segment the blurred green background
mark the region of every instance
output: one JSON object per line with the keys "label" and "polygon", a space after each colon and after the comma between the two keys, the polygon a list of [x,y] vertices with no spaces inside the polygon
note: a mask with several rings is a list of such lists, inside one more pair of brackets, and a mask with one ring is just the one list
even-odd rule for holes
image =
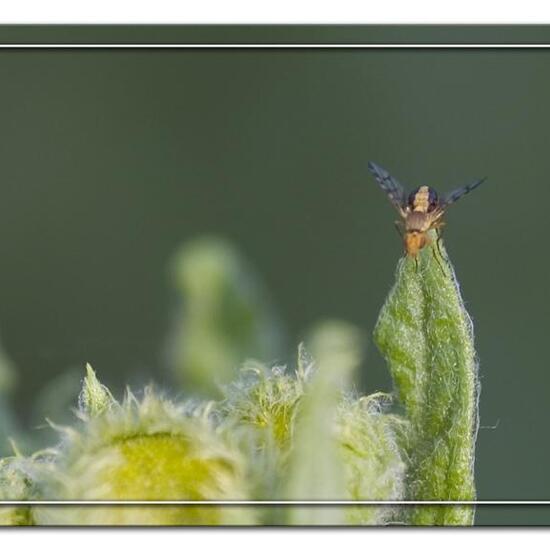
{"label": "blurred green background", "polygon": [[[474,321],[482,384],[481,417],[476,468],[479,499],[550,499],[549,439],[550,375],[546,354],[549,311],[547,208],[550,198],[548,147],[550,140],[550,50],[119,50],[0,50],[0,258],[0,338],[19,375],[12,399],[22,423],[32,426],[30,411],[43,387],[56,376],[91,362],[102,380],[119,393],[126,383],[136,387],[151,379],[168,387],[171,377],[166,365],[166,342],[177,306],[168,273],[169,261],[180,244],[203,234],[216,234],[232,242],[261,276],[293,349],[311,323],[327,317],[348,320],[363,328],[370,340],[361,383],[365,391],[391,388],[389,376],[370,339],[378,313],[390,287],[402,246],[392,224],[396,214],[367,171],[367,160],[374,160],[410,187],[428,183],[443,192],[486,175],[489,181],[450,210],[444,237]],[[547,508],[514,509],[479,508],[477,523],[550,523]]]}

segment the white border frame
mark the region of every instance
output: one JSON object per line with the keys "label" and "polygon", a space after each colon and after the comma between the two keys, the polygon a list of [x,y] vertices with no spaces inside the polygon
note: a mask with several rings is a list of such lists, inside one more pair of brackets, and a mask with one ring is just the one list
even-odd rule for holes
{"label": "white border frame", "polygon": [[161,44],[126,43],[122,44],[113,43],[83,44],[50,44],[46,43],[26,44],[12,43],[8,44],[0,44],[0,49],[125,49],[546,49],[550,48],[550,43],[520,44],[505,43],[499,44],[460,44],[452,43],[446,44],[442,43],[432,44],[428,43],[422,44],[407,43],[401,44],[386,44],[382,43],[364,44],[353,43],[347,44],[322,44],[318,43],[308,44],[279,44],[275,43],[257,44],[248,43],[238,44],[228,44],[224,43],[214,44],[187,43]]}
{"label": "white border frame", "polygon": [[[362,500],[268,500],[207,500],[103,500],[99,501],[89,500],[0,500],[0,506],[29,505],[53,505],[60,506],[83,505],[95,506],[190,505],[213,506],[217,505],[246,506],[310,506],[329,505],[346,506],[365,505],[395,506],[406,505],[466,505],[470,506],[485,505],[539,505],[550,504],[550,500],[490,500],[468,501],[419,501],[397,500],[382,501]],[[9,43],[11,44],[0,44],[0,49],[550,49],[550,44],[456,44],[379,44],[278,44],[274,43],[264,44],[253,44],[249,43],[239,44],[191,44],[187,43],[167,44],[149,44],[143,43],[107,44],[50,44],[46,43],[28,44]]]}

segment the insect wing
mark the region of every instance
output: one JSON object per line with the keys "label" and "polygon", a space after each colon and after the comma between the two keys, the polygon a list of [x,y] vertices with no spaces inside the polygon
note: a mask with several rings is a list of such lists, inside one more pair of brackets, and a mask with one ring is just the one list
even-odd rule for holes
{"label": "insect wing", "polygon": [[368,166],[369,170],[374,176],[379,185],[386,193],[395,207],[400,210],[405,206],[405,191],[401,184],[390,175],[386,170],[372,162],[368,162]]}
{"label": "insect wing", "polygon": [[483,178],[473,183],[454,190],[446,195],[442,202],[442,207],[445,207],[455,202],[459,199],[464,195],[470,192],[476,188],[484,182],[487,178]]}

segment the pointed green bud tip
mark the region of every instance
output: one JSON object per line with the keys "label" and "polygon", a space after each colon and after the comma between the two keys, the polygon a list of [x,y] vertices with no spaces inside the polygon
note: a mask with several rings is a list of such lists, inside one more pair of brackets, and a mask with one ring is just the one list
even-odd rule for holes
{"label": "pointed green bud tip", "polygon": [[307,340],[307,346],[318,365],[329,365],[323,369],[325,374],[337,381],[344,382],[355,367],[361,362],[364,351],[365,343],[360,330],[356,327],[346,322],[338,320],[326,320],[315,326]]}
{"label": "pointed green bud tip", "polygon": [[83,381],[82,389],[80,393],[78,401],[79,405],[79,411],[85,419],[89,418],[97,417],[109,409],[116,402],[108,388],[99,382],[93,369],[90,364],[86,364],[86,376]]}

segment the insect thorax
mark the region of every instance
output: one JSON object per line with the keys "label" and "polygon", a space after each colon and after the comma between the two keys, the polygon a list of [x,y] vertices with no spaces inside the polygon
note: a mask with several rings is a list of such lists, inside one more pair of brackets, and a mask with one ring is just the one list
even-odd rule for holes
{"label": "insect thorax", "polygon": [[431,212],[438,205],[438,197],[436,192],[434,189],[427,186],[421,186],[411,192],[408,198],[408,206],[411,211],[423,213]]}
{"label": "insect thorax", "polygon": [[423,232],[428,231],[432,223],[432,216],[425,212],[415,211],[408,213],[405,220],[405,227],[406,231],[411,232]]}

